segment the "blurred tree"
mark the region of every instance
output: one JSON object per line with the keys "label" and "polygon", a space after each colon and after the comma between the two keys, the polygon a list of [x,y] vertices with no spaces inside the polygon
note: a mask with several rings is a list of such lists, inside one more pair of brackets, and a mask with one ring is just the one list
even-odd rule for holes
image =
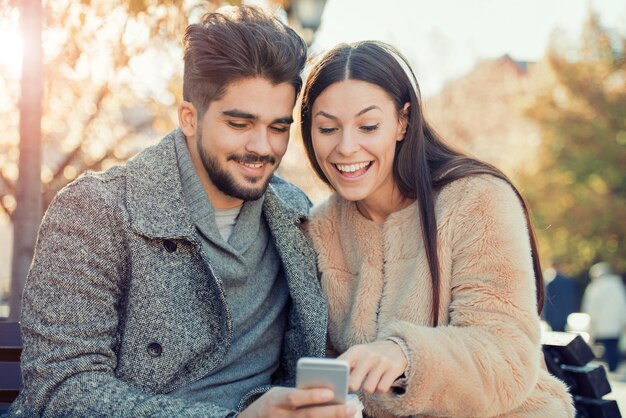
{"label": "blurred tree", "polygon": [[[175,125],[175,106],[181,95],[182,54],[180,44],[188,19],[219,6],[222,2],[138,0],[119,2],[111,0],[50,0],[43,3],[43,35],[32,44],[28,42],[24,44],[21,106],[16,106],[19,97],[18,76],[5,68],[0,74],[0,104],[3,108],[0,119],[3,135],[0,139],[0,215],[10,216],[14,226],[14,243],[10,305],[11,319],[18,318],[21,293],[32,254],[35,237],[42,213],[59,190],[85,170],[99,170],[126,159]],[[20,4],[24,21],[29,23],[28,2],[1,0],[3,18],[9,16]],[[41,31],[26,24],[22,27],[32,40]],[[43,76],[35,63],[43,61]],[[41,0],[34,0],[32,5],[41,8]],[[37,90],[41,93],[38,97],[28,92]]]}
{"label": "blurred tree", "polygon": [[[44,210],[59,189],[86,170],[97,170],[125,160],[155,138],[154,133],[160,134],[175,126],[175,105],[180,98],[182,61],[181,40],[188,21],[223,4],[236,2],[189,0],[133,0],[121,3],[110,0],[49,0],[44,2],[43,54],[44,66],[44,92],[42,125],[43,147],[42,185]],[[16,105],[19,99],[18,76],[0,66],[0,99],[0,126],[5,134],[0,140],[0,213],[11,216],[16,206],[15,182],[18,177],[18,129],[19,111]],[[15,0],[0,0],[3,18],[21,2]]]}
{"label": "blurred tree", "polygon": [[[131,0],[124,2],[109,0],[36,0],[35,4],[43,5],[43,24],[41,41],[43,68],[43,98],[40,112],[32,112],[35,108],[25,103],[21,110],[17,105],[20,93],[17,73],[0,65],[0,128],[4,134],[0,137],[0,218],[9,217],[14,225],[14,256],[19,245],[24,267],[12,269],[11,316],[19,315],[19,302],[34,243],[25,239],[16,227],[16,221],[23,217],[29,206],[37,214],[25,220],[23,227],[36,233],[42,213],[59,190],[82,173],[89,170],[101,170],[126,160],[176,126],[176,106],[182,98],[182,35],[190,20],[195,21],[204,13],[226,4],[234,5],[241,4],[243,0]],[[29,144],[20,139],[18,127],[20,123],[26,128],[41,127],[41,151],[41,171],[31,168],[40,163],[20,159],[20,148]],[[9,20],[23,2],[16,0],[0,0],[0,18]],[[41,190],[41,200],[17,194],[17,178],[24,179],[28,190]],[[290,10],[291,0],[269,0],[269,4]],[[26,64],[22,82],[30,83],[26,73],[32,69]],[[37,149],[21,155],[37,156]],[[32,58],[32,47],[24,52]]]}
{"label": "blurred tree", "polygon": [[[43,211],[62,187],[86,170],[100,170],[125,160],[176,125],[176,106],[182,95],[182,35],[190,20],[196,20],[204,13],[226,4],[242,4],[243,0],[132,0],[125,2],[110,0],[44,0],[43,56],[44,66],[44,91],[42,124],[43,158],[42,174]],[[0,216],[11,216],[16,208],[15,183],[18,177],[19,113],[19,75],[0,65],[0,127],[4,133],[0,140]],[[19,0],[0,0],[0,18],[7,19],[20,4]],[[291,0],[272,0],[270,4],[290,10]]]}
{"label": "blurred tree", "polygon": [[591,13],[585,25],[579,42],[574,47],[555,35],[547,55],[554,79],[528,112],[529,116],[539,122],[543,132],[543,141],[536,166],[533,172],[523,178],[524,192],[531,205],[545,257],[554,257],[561,260],[566,270],[573,272],[587,271],[590,264],[598,260],[608,261],[621,271],[626,271],[626,135],[626,39],[601,27],[597,16]]}

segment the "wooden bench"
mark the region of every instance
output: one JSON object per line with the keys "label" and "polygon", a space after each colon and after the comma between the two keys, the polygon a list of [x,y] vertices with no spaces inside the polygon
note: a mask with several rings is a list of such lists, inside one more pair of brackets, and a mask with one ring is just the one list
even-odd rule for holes
{"label": "wooden bench", "polygon": [[577,413],[576,418],[622,418],[616,400],[603,399],[603,396],[611,392],[610,384],[604,366],[590,363],[595,357],[591,348],[578,334],[563,332],[547,332],[542,334],[542,345],[547,367],[550,373],[567,383],[574,400]]}
{"label": "wooden bench", "polygon": [[0,321],[0,416],[4,414],[18,395],[22,385],[22,380],[20,368],[20,359],[22,348],[22,343],[19,323]]}

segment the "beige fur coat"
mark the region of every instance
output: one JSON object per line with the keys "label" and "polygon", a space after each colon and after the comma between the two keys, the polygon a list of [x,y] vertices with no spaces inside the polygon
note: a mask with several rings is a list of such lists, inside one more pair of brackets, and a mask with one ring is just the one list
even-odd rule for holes
{"label": "beige fur coat", "polygon": [[541,352],[539,322],[536,305],[535,283],[527,227],[520,202],[508,184],[490,175],[458,180],[447,186],[436,197],[435,208],[438,226],[438,253],[440,258],[441,286],[439,310],[440,326],[431,327],[432,286],[422,239],[417,205],[413,204],[389,216],[383,227],[360,216],[355,204],[335,195],[315,208],[308,227],[309,235],[317,252],[322,285],[329,304],[329,344],[339,354],[353,345],[370,342],[393,336],[403,339],[408,345],[411,367],[408,371],[405,395],[388,394],[363,397],[367,414],[374,417],[416,416],[461,417],[574,417],[574,410],[565,386],[540,367]]}

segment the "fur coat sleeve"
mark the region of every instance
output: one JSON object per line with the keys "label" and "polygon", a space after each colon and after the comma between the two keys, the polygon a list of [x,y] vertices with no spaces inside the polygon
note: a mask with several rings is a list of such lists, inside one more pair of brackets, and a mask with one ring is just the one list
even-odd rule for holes
{"label": "fur coat sleeve", "polygon": [[408,345],[412,366],[408,373],[405,393],[365,396],[366,413],[376,417],[408,416],[481,417],[499,416],[514,417],[573,417],[574,411],[565,386],[540,368],[541,347],[535,288],[528,231],[521,204],[509,185],[488,175],[456,181],[442,190],[436,201],[441,281],[440,285],[439,326],[432,327],[432,286],[423,244],[417,204],[390,215],[381,230],[361,219],[353,203],[334,197],[316,210],[308,231],[317,250],[323,288],[329,303],[331,345],[341,353],[351,346],[395,336],[403,339]]}

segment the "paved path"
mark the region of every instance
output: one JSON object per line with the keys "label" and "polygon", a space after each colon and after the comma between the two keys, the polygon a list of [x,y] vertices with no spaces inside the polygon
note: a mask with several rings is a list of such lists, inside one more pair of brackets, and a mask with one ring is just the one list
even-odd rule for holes
{"label": "paved path", "polygon": [[622,362],[618,370],[614,373],[609,373],[608,376],[612,391],[608,394],[603,397],[606,399],[615,399],[617,402],[622,416],[626,417],[626,362]]}

